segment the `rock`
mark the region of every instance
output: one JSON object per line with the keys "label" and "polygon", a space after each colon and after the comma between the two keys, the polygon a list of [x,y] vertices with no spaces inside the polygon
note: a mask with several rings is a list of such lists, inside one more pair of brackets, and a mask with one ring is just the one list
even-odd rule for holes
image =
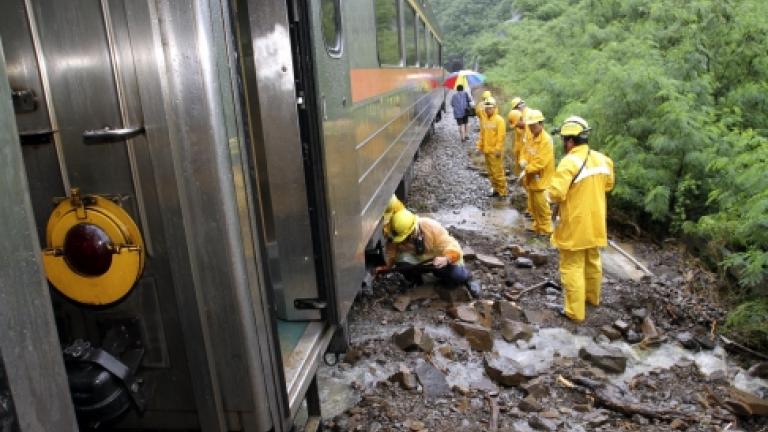
{"label": "rock", "polygon": [[589,404],[574,404],[573,407],[574,410],[580,412],[590,412],[592,408]]}
{"label": "rock", "polygon": [[716,340],[708,334],[698,334],[694,336],[695,341],[704,349],[709,350],[715,349],[716,344]]}
{"label": "rock", "polygon": [[650,421],[646,417],[639,414],[634,414],[631,418],[633,422],[642,426],[649,425]]}
{"label": "rock", "polygon": [[640,322],[647,316],[647,312],[645,308],[638,308],[632,310],[631,313],[633,320]]}
{"label": "rock", "polygon": [[418,384],[414,375],[405,365],[401,365],[399,371],[389,377],[388,381],[392,382],[399,383],[402,388],[406,390],[411,390],[416,388]]}
{"label": "rock", "polygon": [[543,411],[540,413],[541,417],[551,419],[556,419],[560,418],[560,415],[557,410],[552,409],[548,409],[548,410]]}
{"label": "rock", "polygon": [[734,412],[742,416],[764,416],[768,415],[768,400],[759,398],[749,393],[740,390],[733,387],[729,387],[730,398],[725,401],[725,402]]}
{"label": "rock", "polygon": [[551,310],[547,309],[541,310],[524,310],[525,319],[528,323],[533,324],[542,324],[548,320],[551,320],[555,318],[554,314]]}
{"label": "rock", "polygon": [[401,333],[393,335],[393,339],[396,345],[405,351],[412,351],[419,350],[425,352],[431,352],[434,343],[431,337],[427,334],[426,334],[422,328],[414,327],[410,327]]}
{"label": "rock", "polygon": [[476,258],[477,256],[476,252],[472,248],[468,246],[464,246],[462,249],[462,254],[465,260],[472,260]]}
{"label": "rock", "polygon": [[440,287],[436,290],[439,298],[451,304],[456,304],[469,302],[473,299],[470,294],[466,288],[462,286],[449,288],[447,287]]}
{"label": "rock", "polygon": [[516,258],[522,256],[527,256],[527,252],[526,251],[523,247],[519,245],[514,244],[509,246],[509,250],[512,255]]}
{"label": "rock", "polygon": [[534,416],[528,419],[529,425],[535,429],[539,430],[550,431],[555,431],[557,428],[557,423],[556,423],[549,419],[543,418],[539,416]]}
{"label": "rock", "polygon": [[502,320],[519,321],[525,320],[525,316],[523,310],[513,303],[509,301],[505,300],[500,300],[495,302],[495,308],[499,316]]}
{"label": "rock", "polygon": [[469,384],[471,389],[477,390],[486,393],[491,393],[498,392],[498,387],[487,377],[484,375],[472,380]]}
{"label": "rock", "polygon": [[601,426],[607,423],[610,419],[602,410],[600,411],[594,411],[587,414],[582,418],[586,423],[589,428],[596,428]]}
{"label": "rock", "polygon": [[504,386],[516,386],[528,381],[536,376],[536,372],[532,366],[528,366],[524,367],[517,362],[510,358],[501,356],[497,353],[486,353],[484,357],[484,367],[487,374],[494,381]]}
{"label": "rock", "polygon": [[528,258],[524,257],[519,257],[515,259],[515,265],[519,268],[533,268],[534,264],[532,260]]}
{"label": "rock", "polygon": [[656,327],[654,322],[650,317],[646,316],[642,321],[641,326],[641,330],[645,338],[652,339],[659,338],[660,334]]}
{"label": "rock", "polygon": [[533,335],[533,328],[527,324],[517,321],[504,320],[502,324],[501,331],[503,337],[506,341],[511,343],[519,340],[523,340],[527,341],[531,339]]}
{"label": "rock", "polygon": [[635,344],[638,343],[642,340],[642,336],[641,336],[633,330],[630,329],[627,333],[625,337],[626,337],[626,341],[631,344]]}
{"label": "rock", "polygon": [[453,318],[458,319],[465,322],[472,323],[476,323],[479,318],[478,314],[472,306],[465,304],[461,304],[452,307],[447,310],[448,314]]}
{"label": "rock", "polygon": [[415,372],[422,386],[424,395],[426,398],[431,400],[440,397],[451,395],[451,389],[447,382],[446,378],[443,372],[442,372],[430,363],[426,361],[423,361],[416,367]]}
{"label": "rock", "polygon": [[622,334],[618,329],[611,325],[605,325],[600,328],[602,329],[601,330],[602,334],[606,336],[610,341],[614,341],[622,338]]}
{"label": "rock", "polygon": [[467,387],[459,384],[452,386],[453,391],[465,396],[469,394],[471,390]]}
{"label": "rock", "polygon": [[698,343],[690,332],[683,332],[676,335],[676,340],[685,348],[690,350],[694,350],[698,349],[699,344]]}
{"label": "rock", "polygon": [[491,351],[493,348],[493,338],[489,329],[480,325],[460,322],[452,322],[452,328],[459,334],[465,337],[474,350],[484,352]]}
{"label": "rock", "polygon": [[624,335],[631,329],[631,325],[625,321],[621,320],[622,319],[617,319],[612,325]]}
{"label": "rock", "polygon": [[474,303],[474,307],[479,317],[479,324],[487,328],[491,328],[493,323],[493,318],[494,300],[479,300]]}
{"label": "rock", "polygon": [[672,430],[684,430],[688,429],[689,425],[687,423],[680,419],[674,419],[669,425]]}
{"label": "rock", "polygon": [[441,345],[438,350],[444,357],[448,359],[452,359],[454,358],[454,354],[453,349],[450,345]]}
{"label": "rock", "polygon": [[423,422],[416,420],[410,420],[408,421],[407,421],[409,429],[414,432],[417,432],[425,430],[425,425]]}
{"label": "rock", "polygon": [[528,256],[536,267],[546,265],[548,261],[548,257],[546,254],[540,253],[532,253],[528,255]]}
{"label": "rock", "polygon": [[487,267],[492,268],[503,268],[505,263],[498,258],[494,256],[482,254],[476,254],[476,258],[479,262]]}
{"label": "rock", "polygon": [[543,384],[540,379],[536,379],[524,384],[520,386],[527,396],[531,396],[535,398],[540,399],[549,396],[550,391],[548,386]]}
{"label": "rock", "polygon": [[536,398],[529,395],[518,403],[518,407],[522,412],[537,412],[542,411],[543,408]]}
{"label": "rock", "polygon": [[363,354],[359,349],[354,348],[350,348],[344,355],[343,362],[353,366],[355,364],[362,358]]}
{"label": "rock", "polygon": [[579,352],[579,357],[610,373],[622,373],[626,368],[626,363],[627,359],[619,349],[611,347],[606,347],[594,345],[590,345],[581,348]]}
{"label": "rock", "polygon": [[764,379],[768,379],[768,362],[760,362],[749,368],[748,373],[751,376],[760,378]]}
{"label": "rock", "polygon": [[396,296],[393,301],[393,308],[400,312],[404,312],[408,307],[411,301],[410,296],[403,294]]}

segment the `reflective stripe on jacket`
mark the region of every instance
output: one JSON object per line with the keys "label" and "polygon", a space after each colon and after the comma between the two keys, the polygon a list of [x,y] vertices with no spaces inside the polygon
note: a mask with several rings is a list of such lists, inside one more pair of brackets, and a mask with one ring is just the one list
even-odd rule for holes
{"label": "reflective stripe on jacket", "polygon": [[589,150],[588,145],[580,145],[575,147],[561,160],[549,186],[547,192],[551,202],[559,203],[559,222],[551,239],[552,244],[559,249],[578,250],[596,247],[607,246],[606,207],[606,193],[614,187],[613,161],[601,153],[591,149],[586,165],[574,180],[574,178],[583,164]]}

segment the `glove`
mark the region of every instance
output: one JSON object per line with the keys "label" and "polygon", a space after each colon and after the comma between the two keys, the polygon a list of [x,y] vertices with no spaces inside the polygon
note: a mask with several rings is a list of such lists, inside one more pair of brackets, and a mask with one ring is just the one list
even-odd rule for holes
{"label": "glove", "polygon": [[439,256],[434,258],[432,264],[433,264],[435,268],[441,268],[445,267],[448,263],[449,262],[448,257],[443,256]]}
{"label": "glove", "polygon": [[523,171],[524,171],[527,165],[527,161],[526,160],[522,160],[519,162],[519,166],[522,172]]}

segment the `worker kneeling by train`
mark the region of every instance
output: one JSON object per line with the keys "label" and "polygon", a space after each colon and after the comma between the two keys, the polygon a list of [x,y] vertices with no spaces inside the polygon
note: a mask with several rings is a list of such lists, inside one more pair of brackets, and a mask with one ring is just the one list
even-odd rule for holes
{"label": "worker kneeling by train", "polygon": [[416,284],[421,283],[421,275],[425,273],[432,273],[440,282],[448,287],[466,286],[474,297],[478,297],[480,293],[480,284],[472,280],[471,272],[465,267],[463,260],[463,252],[457,240],[438,222],[430,218],[418,216],[406,209],[402,209],[393,214],[389,223],[389,241],[386,248],[386,267],[379,268],[380,272],[389,269],[394,269],[402,274],[410,282]]}
{"label": "worker kneeling by train", "polygon": [[606,193],[612,189],[614,184],[614,173],[612,159],[588,147],[589,125],[580,117],[574,116],[565,120],[560,130],[566,155],[560,162],[550,184],[546,190],[548,201],[559,204],[559,221],[551,238],[552,245],[558,248],[560,254],[559,267],[564,296],[564,316],[579,322],[585,319],[585,302],[597,306],[600,302],[602,271],[599,247],[607,246],[606,207]]}

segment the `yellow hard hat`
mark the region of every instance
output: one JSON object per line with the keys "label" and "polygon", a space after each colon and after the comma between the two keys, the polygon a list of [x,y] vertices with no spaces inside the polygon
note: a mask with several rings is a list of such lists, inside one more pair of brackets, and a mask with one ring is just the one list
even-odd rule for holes
{"label": "yellow hard hat", "polygon": [[490,97],[486,98],[483,103],[484,108],[491,107],[496,107],[497,103],[495,99],[496,98]]}
{"label": "yellow hard hat", "polygon": [[392,195],[389,202],[388,206],[386,210],[388,212],[395,213],[400,210],[405,209],[405,205],[398,199],[396,195]]}
{"label": "yellow hard hat", "polygon": [[545,121],[545,118],[540,110],[530,109],[526,115],[525,121],[526,125],[530,125]]}
{"label": "yellow hard hat", "polygon": [[560,136],[576,136],[585,135],[591,130],[586,120],[578,116],[571,116],[565,120],[563,124],[560,129]]}
{"label": "yellow hard hat", "polygon": [[509,112],[508,117],[509,123],[513,126],[517,124],[523,115],[522,112],[516,109],[514,109]]}
{"label": "yellow hard hat", "polygon": [[418,218],[415,214],[406,209],[403,209],[395,213],[394,213],[390,221],[390,232],[392,236],[391,240],[395,243],[401,243],[416,229]]}
{"label": "yellow hard hat", "polygon": [[490,91],[489,90],[485,90],[481,95],[481,99],[486,99],[491,97],[492,95]]}
{"label": "yellow hard hat", "polygon": [[514,97],[511,102],[513,110],[514,109],[516,109],[519,104],[524,103],[524,101],[519,97]]}

